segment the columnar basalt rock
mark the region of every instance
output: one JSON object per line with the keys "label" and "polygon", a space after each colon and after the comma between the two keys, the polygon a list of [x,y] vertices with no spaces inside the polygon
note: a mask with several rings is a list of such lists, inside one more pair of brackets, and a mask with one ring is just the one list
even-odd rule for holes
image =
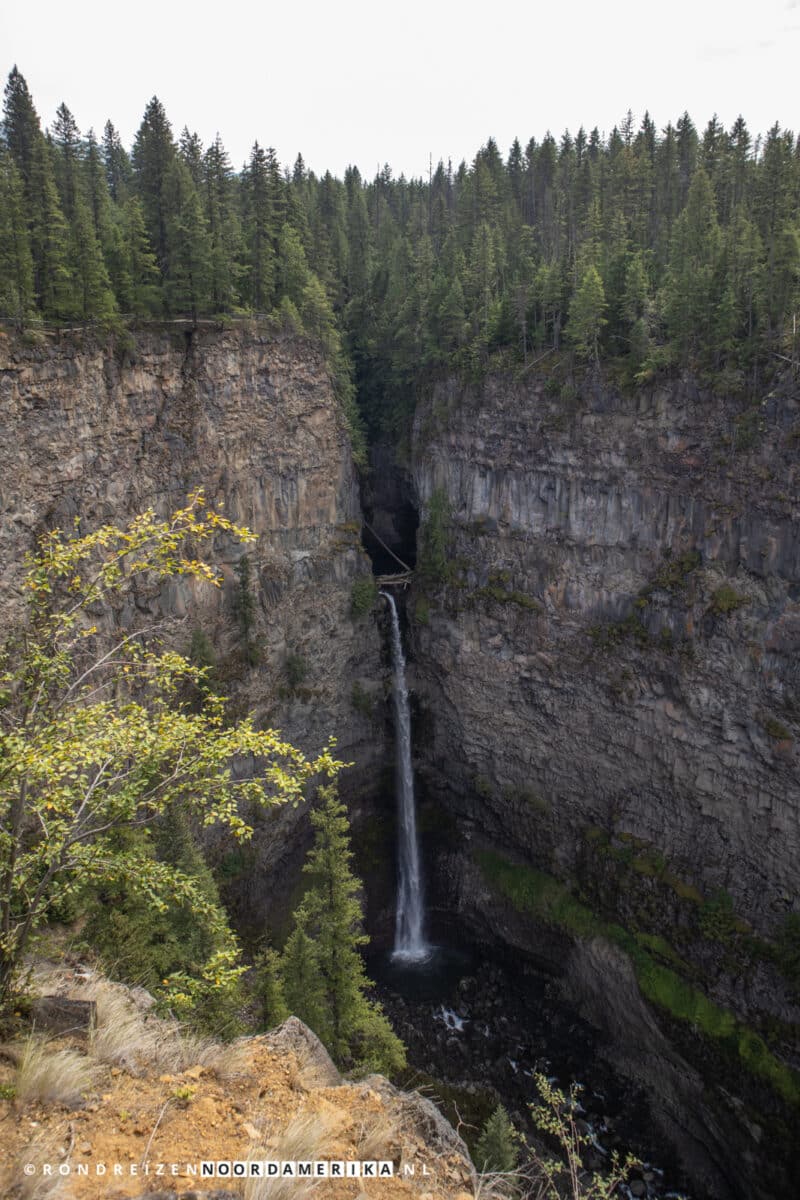
{"label": "columnar basalt rock", "polygon": [[[249,327],[186,329],[176,325],[103,340],[72,333],[45,336],[34,347],[0,334],[0,408],[4,425],[0,442],[0,620],[10,630],[21,611],[20,583],[23,558],[41,531],[52,527],[89,529],[103,522],[121,523],[150,505],[165,516],[202,486],[208,502],[258,535],[247,548],[221,539],[212,551],[225,576],[224,588],[192,588],[182,580],[169,581],[156,596],[137,596],[135,607],[116,615],[126,625],[158,622],[178,649],[188,653],[194,634],[216,660],[216,672],[240,711],[253,710],[258,721],[280,727],[288,739],[311,751],[335,735],[339,757],[359,765],[343,776],[343,793],[353,796],[366,789],[384,750],[369,720],[350,701],[354,685],[378,687],[380,645],[377,629],[366,617],[354,622],[349,611],[352,583],[371,569],[360,545],[360,503],[348,434],[321,355],[311,343]],[[262,919],[279,857],[294,854],[299,869],[304,848],[293,844],[297,813],[274,813],[270,822],[282,835],[258,838],[251,867],[253,920]],[[235,566],[247,552],[252,608],[246,646],[238,616],[242,578]]]}
{"label": "columnar basalt rock", "polygon": [[[410,465],[419,499],[423,547],[428,524],[444,522],[447,545],[435,572],[419,572],[412,597],[411,683],[420,713],[417,772],[427,809],[448,812],[454,834],[430,867],[433,903],[457,913],[478,942],[513,948],[561,977],[564,994],[599,1028],[604,1054],[634,1086],[644,1085],[666,1142],[672,1142],[697,1194],[732,1200],[794,1191],[796,1170],[786,1130],[796,1122],[798,997],[764,938],[776,935],[798,904],[800,817],[800,407],[788,385],[753,406],[710,398],[684,380],[623,397],[594,377],[582,390],[494,376],[478,387],[440,386],[416,414]],[[729,1146],[742,1146],[731,1173]]]}
{"label": "columnar basalt rock", "polygon": [[429,786],[494,839],[519,848],[540,867],[560,873],[574,871],[586,829],[627,834],[649,844],[705,893],[725,887],[742,915],[762,931],[773,927],[796,897],[800,856],[800,524],[799,407],[789,394],[771,396],[751,414],[757,431],[748,450],[735,447],[743,419],[735,406],[700,395],[689,383],[646,390],[628,400],[597,384],[567,402],[549,397],[542,380],[523,385],[494,377],[481,389],[440,388],[416,417],[412,467],[423,513],[435,490],[446,494],[450,515],[451,576],[417,635],[417,677],[421,697],[431,716],[433,742],[423,765]]}

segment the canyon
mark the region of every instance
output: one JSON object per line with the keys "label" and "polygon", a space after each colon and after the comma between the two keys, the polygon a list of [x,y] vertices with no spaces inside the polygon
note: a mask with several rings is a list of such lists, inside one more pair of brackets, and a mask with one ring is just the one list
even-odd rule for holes
{"label": "canyon", "polygon": [[[625,393],[596,371],[575,385],[551,371],[491,375],[478,385],[443,380],[419,403],[409,436],[399,445],[377,444],[361,487],[328,371],[315,345],[258,324],[175,324],[109,340],[73,333],[0,340],[0,398],[5,434],[0,449],[0,617],[7,630],[19,619],[21,560],[44,529],[122,521],[149,505],[166,515],[194,489],[258,536],[248,548],[221,539],[214,553],[226,581],[218,592],[174,582],[114,617],[124,626],[155,619],[178,649],[202,639],[233,705],[310,751],[335,735],[338,756],[351,764],[340,786],[351,810],[374,941],[389,946],[393,924],[395,818],[387,613],[374,598],[364,519],[390,549],[417,568],[409,588],[397,587],[407,648],[423,856],[433,935],[457,927],[461,938],[545,970],[594,1027],[613,1067],[649,1094],[655,1120],[699,1197],[789,1196],[798,1180],[790,1149],[800,1104],[800,1004],[779,948],[797,904],[800,700],[800,406],[789,383],[776,385],[755,405],[712,397],[687,375]],[[226,895],[241,930],[281,929],[300,885],[300,865],[310,839],[303,806],[269,813],[244,855],[210,846],[228,881]],[[253,593],[252,631],[238,620],[243,586]],[[447,547],[443,564],[430,550],[437,541]]]}

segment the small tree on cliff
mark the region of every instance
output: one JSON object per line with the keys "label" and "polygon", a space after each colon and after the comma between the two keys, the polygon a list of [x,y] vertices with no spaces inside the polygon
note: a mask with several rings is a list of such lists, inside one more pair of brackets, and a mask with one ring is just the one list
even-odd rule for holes
{"label": "small tree on cliff", "polygon": [[[29,605],[27,625],[0,650],[0,1009],[10,998],[16,973],[33,936],[53,905],[67,902],[83,885],[122,884],[162,912],[176,900],[204,916],[222,948],[195,978],[174,978],[170,997],[177,1010],[191,1004],[193,989],[225,988],[242,971],[221,911],[191,876],[118,835],[122,829],[144,830],[178,804],[203,825],[222,824],[240,841],[253,833],[240,814],[239,802],[263,804],[301,798],[306,782],[320,773],[333,777],[340,766],[327,751],[311,761],[271,730],[257,731],[250,718],[235,725],[225,722],[221,699],[207,691],[200,710],[192,712],[179,702],[187,681],[202,682],[204,670],[156,642],[153,628],[124,632],[115,620],[135,589],[138,602],[156,597],[164,579],[178,574],[217,585],[216,571],[196,555],[195,547],[220,534],[252,541],[252,534],[207,509],[197,493],[165,522],[148,510],[123,529],[110,525],[84,536],[53,531],[43,536],[37,552],[29,557],[23,586]],[[259,765],[251,779],[233,779],[232,758],[244,755]]]}
{"label": "small tree on cliff", "polygon": [[344,805],[340,802],[334,785],[320,789],[322,807],[310,814],[317,836],[304,868],[313,881],[295,915],[295,930],[287,941],[282,960],[285,999],[290,1009],[316,1032],[341,1066],[392,1073],[405,1066],[405,1050],[378,1004],[369,999],[365,993],[370,986],[359,948],[369,940],[361,931],[363,917],[357,895],[361,885],[350,869],[349,823]]}
{"label": "small tree on cliff", "polygon": [[516,1167],[519,1159],[519,1148],[520,1136],[515,1129],[506,1110],[502,1105],[498,1105],[484,1125],[474,1155],[474,1160],[477,1167],[482,1173],[499,1172],[504,1173],[513,1171]]}

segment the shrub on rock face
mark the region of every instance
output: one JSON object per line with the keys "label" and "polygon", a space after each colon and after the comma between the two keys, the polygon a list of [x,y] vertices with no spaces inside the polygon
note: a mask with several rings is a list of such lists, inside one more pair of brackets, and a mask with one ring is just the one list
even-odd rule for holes
{"label": "shrub on rock face", "polygon": [[738,592],[728,584],[722,584],[713,594],[710,606],[711,611],[716,614],[726,615],[749,603],[748,598]]}
{"label": "shrub on rock face", "polygon": [[366,615],[372,608],[377,601],[378,593],[377,584],[373,576],[369,575],[354,580],[351,591],[351,615],[356,618]]}
{"label": "shrub on rock face", "polygon": [[419,545],[416,572],[418,577],[423,584],[434,586],[446,583],[451,573],[451,564],[448,557],[448,536],[452,513],[449,500],[444,490],[439,488],[432,493],[428,502],[426,515],[419,532]]}

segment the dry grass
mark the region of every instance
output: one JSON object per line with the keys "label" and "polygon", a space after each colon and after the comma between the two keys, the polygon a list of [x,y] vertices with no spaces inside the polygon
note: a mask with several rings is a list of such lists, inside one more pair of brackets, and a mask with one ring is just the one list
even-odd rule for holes
{"label": "dry grass", "polygon": [[[14,1173],[15,1189],[8,1194],[16,1200],[55,1200],[66,1195],[67,1183],[65,1179],[56,1175],[44,1175],[43,1164],[53,1164],[59,1162],[64,1149],[60,1139],[52,1133],[40,1133],[31,1139],[23,1153],[14,1165]],[[32,1175],[24,1174],[24,1168],[31,1165],[36,1169]]]}
{"label": "dry grass", "polygon": [[[288,1161],[305,1161],[327,1157],[326,1150],[331,1144],[341,1124],[341,1117],[328,1113],[307,1113],[296,1116],[282,1133],[278,1134],[265,1145],[253,1150],[250,1156],[251,1161],[270,1159]],[[275,1177],[262,1179],[247,1179],[244,1188],[244,1200],[303,1200],[323,1181]]]}
{"label": "dry grass", "polygon": [[48,1040],[32,1034],[23,1046],[15,1079],[16,1097],[22,1103],[36,1100],[46,1103],[59,1103],[73,1106],[80,1103],[84,1093],[90,1089],[93,1079],[92,1065],[85,1055],[71,1049],[54,1050]]}
{"label": "dry grass", "polygon": [[383,1109],[380,1114],[371,1121],[363,1124],[357,1140],[358,1157],[363,1160],[389,1161],[397,1158],[402,1151],[401,1111],[399,1106],[392,1106]]}
{"label": "dry grass", "polygon": [[134,1075],[143,1074],[145,1070],[178,1074],[190,1067],[201,1065],[223,1080],[246,1074],[249,1063],[247,1039],[225,1044],[195,1033],[176,1020],[157,1016],[152,1009],[152,997],[147,1003],[147,993],[110,980],[87,968],[85,974],[66,979],[63,969],[51,963],[38,963],[32,971],[32,982],[39,993],[53,992],[73,999],[94,1000],[97,1006],[97,1026],[89,1033],[88,1054],[98,1062],[120,1067]]}
{"label": "dry grass", "polygon": [[549,1200],[554,1193],[550,1188],[545,1177],[529,1169],[524,1168],[509,1172],[485,1172],[477,1174],[474,1190],[474,1200],[528,1200]]}
{"label": "dry grass", "polygon": [[81,999],[93,999],[97,1005],[97,1024],[89,1039],[89,1052],[97,1061],[124,1068],[132,1074],[140,1073],[146,1068],[161,1073],[179,1073],[192,1066],[202,1065],[223,1078],[244,1073],[246,1060],[246,1046],[236,1044],[224,1045],[210,1038],[195,1034],[177,1021],[160,1018],[138,1006],[127,987],[96,977],[73,989]]}

